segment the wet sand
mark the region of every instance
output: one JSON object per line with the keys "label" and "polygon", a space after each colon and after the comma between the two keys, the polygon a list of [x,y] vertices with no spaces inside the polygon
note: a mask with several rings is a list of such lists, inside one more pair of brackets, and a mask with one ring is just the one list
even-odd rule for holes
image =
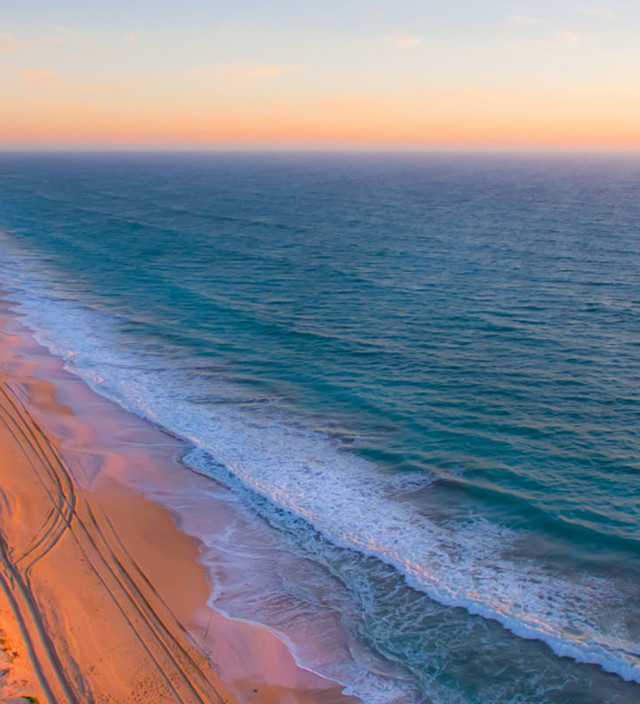
{"label": "wet sand", "polygon": [[0,306],[0,701],[24,702],[30,696],[41,702],[160,703],[169,702],[254,702],[266,704],[328,704],[359,701],[344,695],[339,685],[297,666],[286,645],[267,629],[220,615],[206,604],[213,585],[198,558],[202,550],[199,541],[178,529],[175,516],[139,489],[141,482],[158,492],[183,481],[195,492],[203,479],[175,466],[181,443],[101,397],[63,369],[61,361],[44,350],[21,324],[10,301],[3,297]]}

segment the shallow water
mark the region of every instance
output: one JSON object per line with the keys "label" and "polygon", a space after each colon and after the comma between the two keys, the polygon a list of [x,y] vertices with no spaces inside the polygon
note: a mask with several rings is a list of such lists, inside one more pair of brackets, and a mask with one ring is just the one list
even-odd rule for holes
{"label": "shallow water", "polygon": [[[296,618],[306,609],[328,628],[313,638],[338,638],[352,654],[321,665],[368,701],[505,702],[633,702],[640,691],[640,578],[639,369],[640,162],[631,158],[587,157],[312,155],[146,155],[3,155],[0,164],[1,282],[10,288],[37,334],[95,388],[194,444],[184,461],[230,487],[230,496],[272,526],[273,552],[266,558],[243,532],[243,558],[257,561],[253,601],[232,587],[213,597],[220,607],[241,618],[260,620],[292,638],[306,657]],[[204,542],[226,539],[211,533]]]}

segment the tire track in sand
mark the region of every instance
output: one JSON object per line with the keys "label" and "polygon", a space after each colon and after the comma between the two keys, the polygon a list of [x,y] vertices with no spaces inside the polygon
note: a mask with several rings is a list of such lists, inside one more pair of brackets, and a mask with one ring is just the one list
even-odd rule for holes
{"label": "tire track in sand", "polygon": [[[77,704],[94,702],[89,674],[81,672],[66,648],[61,646],[32,581],[33,568],[63,540],[72,540],[103,589],[151,664],[166,701],[182,704],[211,704],[223,701],[212,684],[213,669],[127,550],[111,520],[99,506],[92,506],[90,496],[77,489],[70,471],[56,448],[25,406],[18,388],[6,382],[0,385],[0,421],[19,448],[48,505],[44,518],[32,535],[15,537],[5,530],[5,520],[0,521],[0,584],[6,593],[22,631],[29,654],[50,704],[66,702]],[[0,516],[12,502],[6,497],[0,506]]]}

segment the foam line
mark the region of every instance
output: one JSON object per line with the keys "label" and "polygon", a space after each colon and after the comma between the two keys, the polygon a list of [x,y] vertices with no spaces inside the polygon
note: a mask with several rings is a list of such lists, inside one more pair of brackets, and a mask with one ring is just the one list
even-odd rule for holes
{"label": "foam line", "polygon": [[[55,300],[45,279],[39,278],[24,260],[16,262],[20,278],[12,278],[9,288],[21,298],[29,325],[53,352],[64,357],[70,369],[84,378],[95,390],[190,442],[201,451],[190,459],[203,472],[214,462],[222,465],[252,491],[267,499],[273,507],[305,520],[335,545],[368,554],[396,568],[410,585],[442,604],[463,608],[473,614],[495,620],[520,637],[545,641],[555,653],[585,663],[595,663],[625,679],[640,682],[640,649],[627,638],[617,585],[611,580],[580,575],[561,577],[547,573],[542,565],[503,556],[518,536],[485,520],[475,519],[444,527],[421,515],[411,503],[398,498],[398,478],[341,447],[334,439],[303,427],[296,419],[241,409],[227,403],[203,404],[196,401],[202,394],[202,382],[180,369],[164,370],[157,356],[120,347],[114,319],[66,300]],[[225,381],[207,380],[206,394],[224,399],[243,394]],[[9,281],[5,259],[3,279]]]}

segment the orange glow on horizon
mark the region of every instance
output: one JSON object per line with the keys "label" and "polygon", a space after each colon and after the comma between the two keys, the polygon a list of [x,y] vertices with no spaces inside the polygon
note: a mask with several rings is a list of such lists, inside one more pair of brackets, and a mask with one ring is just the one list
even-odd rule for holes
{"label": "orange glow on horizon", "polygon": [[640,14],[630,6],[623,11],[595,11],[569,0],[558,0],[536,13],[513,13],[502,4],[457,0],[439,8],[428,3],[396,2],[390,16],[328,0],[325,4],[291,3],[291,12],[275,11],[270,3],[223,4],[214,8],[198,0],[180,0],[181,12],[163,12],[161,7],[139,7],[135,27],[114,18],[110,9],[64,0],[71,23],[61,27],[57,5],[43,6],[36,22],[28,8],[15,5],[12,19],[0,34],[0,148],[155,148],[524,149],[640,149],[640,86],[637,80],[637,34],[640,28]]}
{"label": "orange glow on horizon", "polygon": [[[345,114],[327,109],[317,116],[278,113],[250,115],[231,112],[192,113],[161,111],[143,112],[121,111],[97,112],[89,106],[69,106],[50,104],[41,109],[0,114],[0,148],[66,147],[77,148],[100,147],[110,148],[123,147],[218,147],[349,148],[398,148],[539,149],[640,149],[640,124],[630,120],[622,121],[611,116],[597,116],[589,121],[578,122],[547,115],[529,116],[517,119],[497,114],[451,115],[426,115],[394,114],[392,110],[372,116],[360,110]],[[41,119],[43,109],[47,117]]]}

